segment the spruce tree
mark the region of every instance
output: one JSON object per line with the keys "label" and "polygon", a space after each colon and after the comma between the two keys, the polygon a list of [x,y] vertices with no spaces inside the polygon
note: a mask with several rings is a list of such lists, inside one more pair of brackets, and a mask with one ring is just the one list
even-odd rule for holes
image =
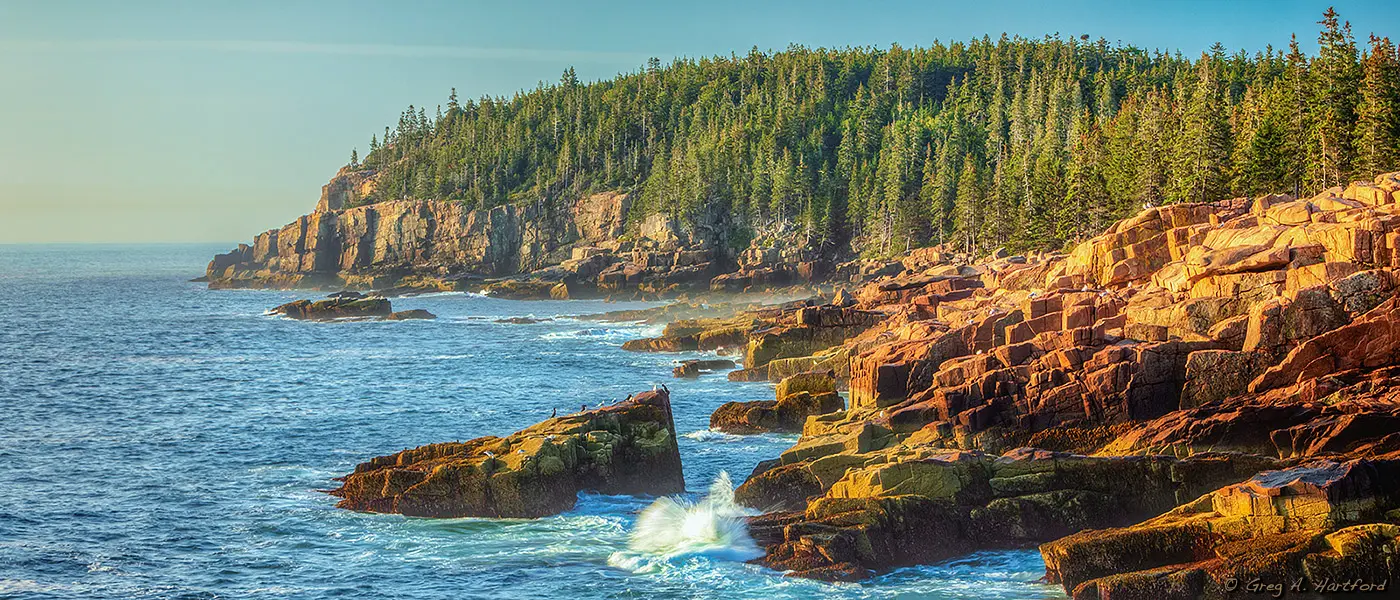
{"label": "spruce tree", "polygon": [[956,190],[954,226],[960,247],[963,252],[974,253],[979,247],[978,233],[981,226],[985,195],[978,166],[979,163],[972,154],[967,154],[964,158]]}
{"label": "spruce tree", "polygon": [[1057,238],[1077,243],[1090,235],[1099,233],[1106,226],[1111,209],[1106,181],[1102,171],[1102,135],[1089,113],[1085,110],[1077,120],[1075,138],[1072,142],[1066,174],[1066,195],[1056,215]]}
{"label": "spruce tree", "polygon": [[1356,153],[1356,170],[1359,176],[1368,176],[1400,167],[1400,65],[1397,60],[1397,50],[1388,38],[1379,38],[1373,35],[1370,39],[1371,47],[1362,63],[1362,78],[1357,116],[1355,149]]}
{"label": "spruce tree", "polygon": [[1312,123],[1310,134],[1311,168],[1308,181],[1315,190],[1344,184],[1352,175],[1353,147],[1353,131],[1358,95],[1359,71],[1357,61],[1357,52],[1349,23],[1340,23],[1336,11],[1329,7],[1320,23],[1324,27],[1318,38],[1320,48],[1318,57],[1312,63],[1312,92],[1310,108]]}
{"label": "spruce tree", "polygon": [[1230,135],[1221,82],[1215,67],[1204,54],[1198,65],[1195,85],[1183,112],[1175,146],[1174,183],[1171,199],[1181,202],[1204,202],[1221,198],[1228,194],[1228,166]]}

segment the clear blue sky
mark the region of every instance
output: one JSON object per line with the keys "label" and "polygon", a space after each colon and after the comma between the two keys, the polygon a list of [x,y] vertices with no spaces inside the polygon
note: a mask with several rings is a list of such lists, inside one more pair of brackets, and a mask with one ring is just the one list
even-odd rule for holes
{"label": "clear blue sky", "polygon": [[1353,23],[1360,40],[1372,31],[1400,36],[1400,2],[1252,1],[1126,1],[786,2],[478,2],[140,1],[0,1],[0,241],[238,241],[287,222],[313,208],[321,186],[357,145],[363,154],[370,138],[409,104],[432,107],[443,102],[453,85],[463,97],[502,95],[556,78],[570,64],[588,81],[634,70],[649,57],[697,56],[782,48],[793,42],[812,46],[913,45],[1007,33],[1036,37],[1049,33],[1090,36],[1195,54],[1219,40],[1232,50],[1284,46],[1295,31],[1310,51],[1315,45],[1318,17],[1330,3]]}

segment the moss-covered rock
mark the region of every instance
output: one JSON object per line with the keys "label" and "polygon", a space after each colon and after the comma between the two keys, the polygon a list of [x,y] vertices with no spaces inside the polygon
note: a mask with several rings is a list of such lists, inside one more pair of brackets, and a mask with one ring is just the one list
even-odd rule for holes
{"label": "moss-covered rock", "polygon": [[668,391],[647,391],[618,404],[548,420],[504,438],[482,437],[467,442],[432,444],[381,457],[359,465],[332,494],[341,497],[339,508],[430,517],[543,517],[572,508],[580,490],[612,494],[667,494],[685,491]]}

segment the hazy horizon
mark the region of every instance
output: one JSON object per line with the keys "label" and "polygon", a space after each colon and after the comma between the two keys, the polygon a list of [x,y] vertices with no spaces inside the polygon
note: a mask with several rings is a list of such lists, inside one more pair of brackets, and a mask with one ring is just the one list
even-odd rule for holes
{"label": "hazy horizon", "polygon": [[278,227],[313,208],[325,181],[348,160],[352,147],[366,154],[370,137],[395,121],[403,107],[440,105],[454,86],[462,98],[505,95],[556,80],[571,65],[586,82],[637,70],[648,58],[702,57],[789,46],[913,46],[1007,34],[1034,38],[1059,33],[1195,55],[1219,41],[1230,51],[1284,47],[1294,32],[1309,53],[1316,49],[1317,21],[1330,4],[1352,23],[1358,41],[1398,20],[1400,7],[1386,2],[1178,2],[1136,6],[1093,0],[1046,6],[1031,2],[887,3],[877,10],[829,3],[709,4],[701,8],[623,2],[603,9],[560,3],[509,5],[427,2],[398,6],[376,3],[255,2],[234,7],[165,2],[48,2],[43,5],[0,1],[0,74],[11,88],[0,100],[0,243],[226,243]]}

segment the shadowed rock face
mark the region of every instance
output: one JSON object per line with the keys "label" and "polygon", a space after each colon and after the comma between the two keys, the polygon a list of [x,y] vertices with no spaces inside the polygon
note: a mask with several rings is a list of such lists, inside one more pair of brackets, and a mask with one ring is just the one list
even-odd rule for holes
{"label": "shadowed rock face", "polygon": [[504,438],[489,436],[463,442],[430,444],[361,463],[332,494],[341,497],[339,508],[427,517],[538,518],[572,509],[581,490],[610,494],[671,494],[685,491],[668,391],[647,391],[615,405],[550,419]]}
{"label": "shadowed rock face", "polygon": [[1393,558],[1400,549],[1400,526],[1386,522],[1386,513],[1400,506],[1400,462],[1393,460],[1355,460],[1342,463],[1322,460],[1283,470],[1263,472],[1244,482],[1219,489],[1163,515],[1129,527],[1077,533],[1041,546],[1049,581],[1060,583],[1077,599],[1194,598],[1233,598],[1230,582],[1259,580],[1267,584],[1305,580],[1305,592],[1312,592],[1311,584],[1359,579],[1370,584],[1394,583],[1400,567]]}
{"label": "shadowed rock face", "polygon": [[820,460],[773,467],[750,478],[737,497],[746,503],[792,508],[794,499],[782,499],[781,487],[797,493],[820,492],[824,478],[841,477],[822,494],[796,502],[806,510],[772,513],[752,519],[751,529],[769,554],[757,562],[798,576],[828,580],[855,580],[900,566],[935,562],[985,548],[1022,547],[1087,529],[1126,523],[1176,507],[1180,497],[1242,478],[1271,462],[1207,454],[1182,460],[1166,457],[1091,457],[1022,448],[1000,456],[977,452],[941,450],[910,444],[888,451],[852,456],[842,465],[823,465]]}

